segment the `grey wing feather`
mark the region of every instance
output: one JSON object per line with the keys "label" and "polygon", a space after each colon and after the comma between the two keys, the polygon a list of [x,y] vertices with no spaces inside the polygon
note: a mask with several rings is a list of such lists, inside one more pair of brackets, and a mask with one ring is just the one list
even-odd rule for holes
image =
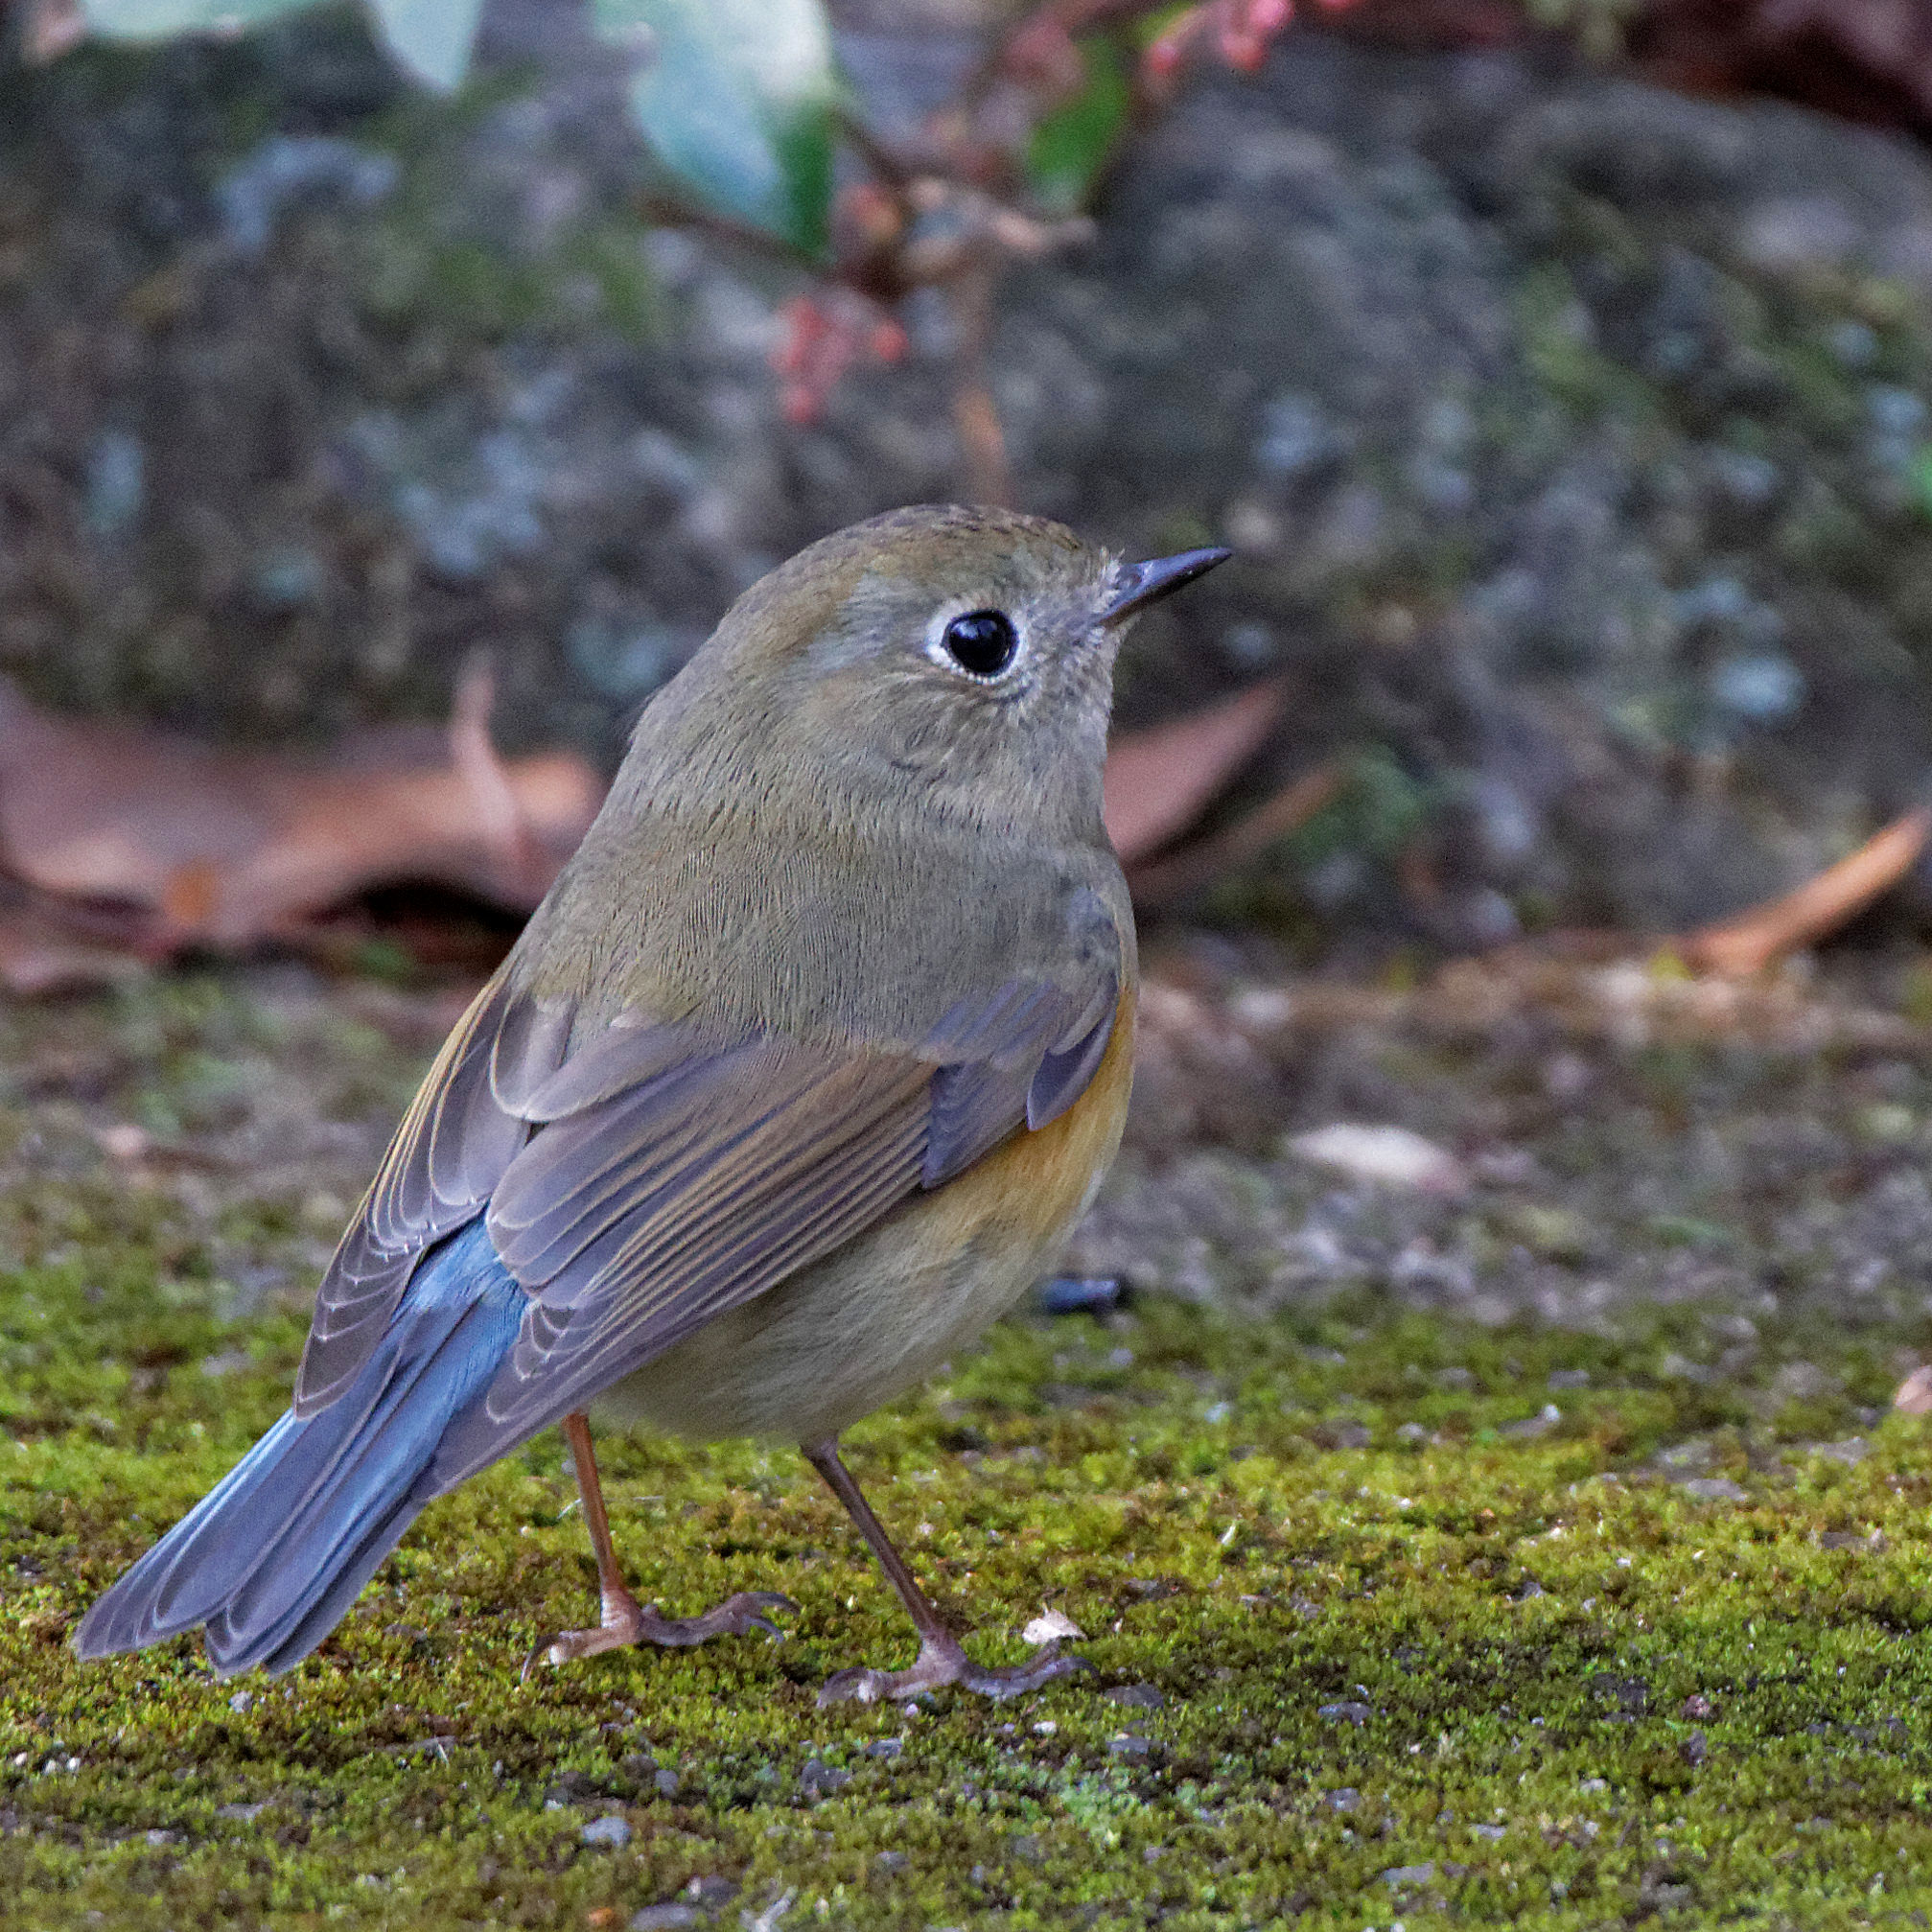
{"label": "grey wing feather", "polygon": [[549,1125],[506,1174],[490,1209],[489,1232],[501,1259],[535,1296],[515,1348],[486,1396],[452,1428],[424,1481],[435,1490],[448,1488],[699,1328],[850,1239],[919,1186],[932,1065],[898,1054],[851,1057],[766,1038],[729,1051],[684,1077],[666,1075]]}
{"label": "grey wing feather", "polygon": [[966,1169],[1023,1121],[1031,1129],[1042,1127],[1067,1109],[1085,1088],[1105,1053],[1118,1006],[1122,966],[1119,932],[1103,898],[1082,888],[1069,904],[1068,924],[1076,957],[1071,985],[1037,974],[1014,976],[990,999],[963,1002],[944,1015],[921,1049],[942,1063],[934,1081],[931,1129],[921,1184],[933,1188]]}
{"label": "grey wing feather", "polygon": [[298,1418],[316,1414],[348,1386],[379,1342],[421,1256],[435,1241],[475,1219],[530,1133],[526,1121],[506,1109],[498,1097],[507,1082],[512,1091],[534,1087],[553,1072],[565,1049],[570,1014],[514,994],[500,973],[477,997],[451,1034],[400,1127],[354,1222],[344,1235],[324,1276],[296,1384],[293,1408]]}
{"label": "grey wing feather", "polygon": [[[1083,1092],[1106,1048],[1118,1001],[1117,985],[1109,985],[1098,1018],[1091,1017],[1095,998],[1069,993],[1048,982],[1034,982],[1007,1005],[1007,1030],[975,1035],[982,1057],[947,1059],[934,1075],[929,1135],[920,1184],[932,1189],[965,1170],[1023,1123],[1036,1129],[1062,1113]],[[959,1051],[957,1036],[929,1043],[933,1052]]]}
{"label": "grey wing feather", "polygon": [[1038,1129],[1064,1113],[1087,1087],[1105,1055],[1110,1039],[1118,1005],[1117,995],[1085,1032],[1066,1045],[1050,1049],[1041,1059],[1026,1089],[1025,1117],[1029,1129]]}

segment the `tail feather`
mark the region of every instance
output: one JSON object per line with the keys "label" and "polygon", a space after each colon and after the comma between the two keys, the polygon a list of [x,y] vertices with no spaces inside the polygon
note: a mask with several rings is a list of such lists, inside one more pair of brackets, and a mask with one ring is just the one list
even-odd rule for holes
{"label": "tail feather", "polygon": [[76,1647],[86,1657],[134,1649],[205,1622],[209,1657],[222,1676],[261,1664],[276,1674],[291,1667],[324,1639],[429,1500],[432,1489],[420,1481],[451,1422],[485,1390],[513,1344],[527,1298],[499,1259],[479,1220],[424,1258],[378,1347],[352,1384],[327,1408],[304,1419],[286,1413],[211,1494],[94,1604],[75,1635]]}

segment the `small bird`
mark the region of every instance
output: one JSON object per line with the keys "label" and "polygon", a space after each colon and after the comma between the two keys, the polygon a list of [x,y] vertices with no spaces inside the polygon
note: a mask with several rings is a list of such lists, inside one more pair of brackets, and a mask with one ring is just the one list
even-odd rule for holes
{"label": "small bird", "polygon": [[1130,1089],[1136,959],[1130,900],[1102,821],[1102,776],[1117,644],[1134,615],[1227,558],[1215,547],[1128,565],[1055,523],[996,509],[923,505],[874,518],[813,544],[743,594],[688,664],[645,707],[603,810],[503,964],[451,1033],[323,1277],[291,1408],[211,1494],[93,1604],[74,1638],[83,1658],[134,1649],[199,1625],[217,1671],[288,1670],[324,1639],[425,1505],[555,1422],[569,1442],[600,1582],[600,1621],[538,1646],[555,1664],[639,1642],[683,1646],[772,1624],[781,1594],[741,1592],[699,1617],[673,1618],[632,1595],[614,1549],[585,1412],[705,1441],[746,1434],[793,1441],[844,1504],[915,1622],[921,1648],[908,1670],[845,1669],[822,1692],[869,1701],[947,1685],[1010,1696],[1077,1666],[1049,1642],[1017,1667],[979,1667],[926,1598],[839,1456],[838,1432],[917,1382],[1011,1305],[1049,1267],[1117,1152]]}

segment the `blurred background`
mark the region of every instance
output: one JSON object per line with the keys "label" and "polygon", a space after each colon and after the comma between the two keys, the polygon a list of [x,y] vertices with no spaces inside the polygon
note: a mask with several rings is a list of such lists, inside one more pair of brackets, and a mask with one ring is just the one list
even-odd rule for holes
{"label": "blurred background", "polygon": [[131,1180],[163,1203],[235,1313],[276,1287],[300,1301],[428,1053],[583,831],[637,712],[743,589],[804,542],[896,503],[973,497],[1055,515],[1135,556],[1226,542],[1236,560],[1137,629],[1125,657],[1106,804],[1151,942],[1140,1094],[1124,1165],[1076,1248],[1086,1273],[1232,1306],[1272,1308],[1353,1283],[1425,1305],[1579,1320],[1686,1296],[1750,1325],[1785,1301],[1920,1323],[1932,1247],[1932,875],[1926,869],[1932,563],[1932,11],[1901,0],[12,0],[0,81],[0,958],[17,1254],[63,1252],[49,1190],[75,1180],[83,1241]]}
{"label": "blurred background", "polygon": [[[420,955],[473,903],[524,909],[577,833],[638,708],[698,644],[731,597],[810,538],[909,500],[992,498],[1064,519],[1133,554],[1225,541],[1238,561],[1136,635],[1122,678],[1124,733],[1207,714],[1201,733],[1146,743],[1110,799],[1152,871],[1143,900],[1310,964],[1477,952],[1551,933],[1683,934],[1803,885],[1919,804],[1926,775],[1931,628],[1932,19],[1907,0],[1228,0],[1156,8],[1129,0],[12,0],[0,108],[0,858],[14,885],[0,967],[21,990],[102,976],[122,954],[317,945],[322,925]],[[1875,864],[1895,937],[1930,913],[1911,821]],[[398,904],[365,895],[407,881],[457,896]]]}

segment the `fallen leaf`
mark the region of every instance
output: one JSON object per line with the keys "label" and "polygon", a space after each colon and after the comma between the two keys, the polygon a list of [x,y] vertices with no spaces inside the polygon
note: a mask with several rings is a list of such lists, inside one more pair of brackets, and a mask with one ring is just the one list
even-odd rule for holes
{"label": "fallen leaf", "polygon": [[1601,56],[1618,50],[1622,64],[1654,83],[1701,95],[1778,96],[1851,121],[1923,129],[1932,113],[1932,12],[1919,0],[1633,0],[1623,5],[1543,9],[1513,0],[1362,0],[1343,15],[1343,30],[1362,38],[1416,49],[1494,48],[1519,44],[1544,32],[1560,12],[1567,29]]}
{"label": "fallen leaf", "polygon": [[1339,1171],[1358,1180],[1401,1186],[1439,1195],[1455,1195],[1466,1191],[1470,1180],[1462,1163],[1447,1151],[1418,1133],[1398,1126],[1339,1123],[1295,1136],[1287,1143],[1290,1151],[1303,1159]]}
{"label": "fallen leaf", "polygon": [[16,883],[0,879],[0,989],[23,997],[39,997],[104,987],[127,981],[145,970],[139,954],[144,923],[140,917],[41,902]]}
{"label": "fallen leaf", "polygon": [[411,880],[444,885],[515,911],[531,910],[594,818],[603,788],[587,762],[570,753],[501,761],[488,736],[491,679],[480,664],[466,674],[442,741],[418,731],[372,731],[353,735],[324,758],[303,759],[265,753],[221,751],[132,725],[47,715],[0,683],[0,863],[45,896],[134,907],[149,916],[146,948],[163,953],[195,943],[231,950],[288,933],[308,916],[378,885]]}
{"label": "fallen leaf", "polygon": [[1895,1394],[1893,1406],[1902,1413],[1913,1415],[1932,1413],[1932,1364],[1924,1364],[1913,1370]]}
{"label": "fallen leaf", "polygon": [[1034,1645],[1060,1640],[1082,1640],[1086,1634],[1063,1613],[1058,1610],[1046,1610],[1027,1623],[1021,1634],[1023,1641]]}
{"label": "fallen leaf", "polygon": [[1920,807],[1896,820],[1856,850],[1788,894],[1687,936],[1676,948],[1687,966],[1731,977],[1749,977],[1779,958],[1827,936],[1904,876],[1917,861],[1932,829],[1932,812]]}
{"label": "fallen leaf", "polygon": [[1128,867],[1128,880],[1136,904],[1146,909],[1172,903],[1199,890],[1301,826],[1334,799],[1343,783],[1342,766],[1331,760],[1292,781],[1260,806],[1221,832],[1190,844],[1170,855]]}
{"label": "fallen leaf", "polygon": [[1124,864],[1152,853],[1186,829],[1225,787],[1234,774],[1262,745],[1278,717],[1285,699],[1286,684],[1278,679],[1256,686],[1231,699],[1171,723],[1117,736],[1109,747],[1104,780],[1104,814],[1108,834]]}

